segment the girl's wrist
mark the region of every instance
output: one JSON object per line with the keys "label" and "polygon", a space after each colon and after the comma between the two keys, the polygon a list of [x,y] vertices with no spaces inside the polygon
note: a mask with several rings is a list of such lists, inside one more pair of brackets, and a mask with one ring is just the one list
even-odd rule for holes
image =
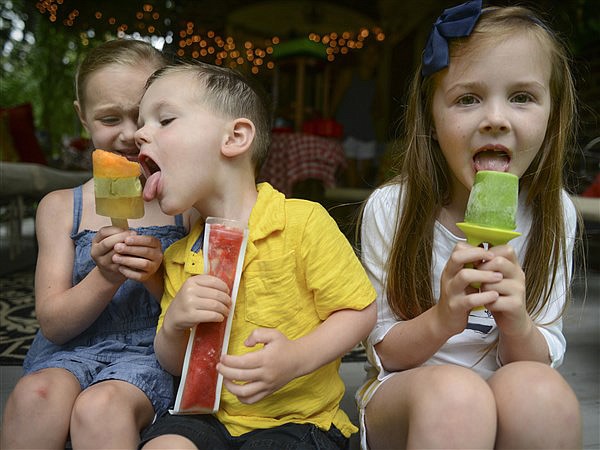
{"label": "girl's wrist", "polygon": [[517,333],[509,333],[500,331],[498,345],[498,358],[505,364],[516,361],[527,360],[537,361],[550,364],[550,357],[546,341],[534,322],[528,316],[528,323],[527,327],[524,331]]}
{"label": "girl's wrist", "polygon": [[431,307],[429,311],[431,314],[431,320],[428,321],[429,325],[430,333],[434,339],[444,343],[452,337],[459,333],[463,331],[462,329],[455,331],[448,327],[448,324],[440,310],[439,304],[435,304],[435,305]]}
{"label": "girl's wrist", "polygon": [[445,342],[452,337],[463,332],[464,328],[458,329],[455,330],[448,326],[448,316],[445,316],[440,309],[440,305],[441,304],[437,303],[431,307],[430,311],[434,312],[433,316],[434,320],[430,321],[431,331],[435,337]]}
{"label": "girl's wrist", "polygon": [[115,273],[106,271],[102,269],[98,266],[97,266],[92,270],[96,270],[102,280],[112,287],[116,287],[117,288],[121,286],[125,282],[127,278],[123,275],[119,273]]}
{"label": "girl's wrist", "polygon": [[499,332],[500,338],[506,341],[513,342],[517,344],[525,342],[530,339],[533,334],[536,328],[535,323],[531,320],[530,316],[527,315],[524,321],[523,325],[515,329],[505,329],[507,330],[500,329]]}

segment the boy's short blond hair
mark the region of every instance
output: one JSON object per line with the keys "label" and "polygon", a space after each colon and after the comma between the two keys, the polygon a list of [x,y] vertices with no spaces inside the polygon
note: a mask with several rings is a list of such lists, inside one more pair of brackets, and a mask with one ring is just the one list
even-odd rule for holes
{"label": "boy's short blond hair", "polygon": [[189,73],[195,76],[201,84],[203,96],[201,100],[209,106],[211,111],[230,119],[243,118],[250,120],[255,126],[255,137],[251,147],[252,161],[257,175],[268,155],[270,143],[271,125],[271,113],[266,94],[261,86],[253,80],[234,70],[195,61],[193,62],[182,62],[167,66],[155,72],[147,82],[146,89],[157,79],[171,73]]}

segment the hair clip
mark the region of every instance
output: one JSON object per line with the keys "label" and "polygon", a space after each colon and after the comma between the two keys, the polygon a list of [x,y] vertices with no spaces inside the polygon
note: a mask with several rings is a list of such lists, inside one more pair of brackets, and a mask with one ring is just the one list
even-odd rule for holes
{"label": "hair clip", "polygon": [[428,76],[448,66],[449,62],[449,55],[448,40],[452,38],[465,37],[470,35],[477,21],[481,14],[482,6],[482,0],[472,0],[457,6],[444,10],[434,24],[426,45],[423,55],[422,76]]}

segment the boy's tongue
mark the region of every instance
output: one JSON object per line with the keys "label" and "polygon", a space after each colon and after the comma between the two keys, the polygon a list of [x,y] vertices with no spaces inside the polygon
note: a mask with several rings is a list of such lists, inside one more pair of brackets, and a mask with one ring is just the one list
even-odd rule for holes
{"label": "boy's tongue", "polygon": [[157,195],[158,185],[160,178],[161,174],[160,170],[150,175],[146,180],[143,191],[143,196],[144,200],[148,202],[153,200]]}
{"label": "boy's tongue", "polygon": [[508,172],[510,159],[507,153],[495,151],[485,151],[477,153],[474,157],[474,167],[477,172],[482,170],[504,172]]}

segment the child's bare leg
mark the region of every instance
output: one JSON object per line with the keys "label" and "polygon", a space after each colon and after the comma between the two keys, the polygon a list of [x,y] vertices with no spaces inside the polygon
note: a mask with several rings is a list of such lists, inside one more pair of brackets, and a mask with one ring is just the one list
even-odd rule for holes
{"label": "child's bare leg", "polygon": [[496,408],[491,390],[485,380],[471,370],[456,366],[425,366],[403,372],[399,372],[385,382],[378,390],[366,409],[367,440],[371,449],[430,448],[493,448],[496,431]]}
{"label": "child's bare leg", "polygon": [[147,443],[141,448],[144,450],[165,450],[169,449],[184,450],[193,450],[198,448],[190,441],[186,438],[182,436],[174,435],[164,435],[153,439]]}
{"label": "child's bare leg", "polygon": [[69,372],[63,369],[51,368],[30,374],[20,379],[8,399],[4,409],[3,424],[0,442],[0,448],[7,449],[30,448],[64,449],[69,431],[69,423],[73,404],[77,396],[81,391],[79,381]]}
{"label": "child's bare leg", "polygon": [[498,423],[497,448],[558,449],[573,449],[582,447],[582,425],[578,400],[568,384],[557,371],[544,364],[532,362],[519,362],[506,365],[500,369],[490,378],[489,383],[495,395],[498,411]]}
{"label": "child's bare leg", "polygon": [[75,403],[71,420],[71,439],[74,448],[136,448],[139,443],[140,431],[151,422],[154,416],[154,409],[148,397],[137,387],[127,382],[115,380],[108,380],[91,386],[82,392]]}

